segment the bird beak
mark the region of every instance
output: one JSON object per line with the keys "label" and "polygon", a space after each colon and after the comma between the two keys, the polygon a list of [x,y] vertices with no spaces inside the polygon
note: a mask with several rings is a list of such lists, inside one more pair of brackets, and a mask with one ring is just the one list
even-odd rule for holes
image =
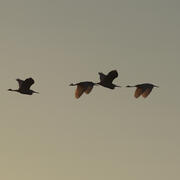
{"label": "bird beak", "polygon": [[154,87],[160,88],[159,87],[159,86],[154,85]]}

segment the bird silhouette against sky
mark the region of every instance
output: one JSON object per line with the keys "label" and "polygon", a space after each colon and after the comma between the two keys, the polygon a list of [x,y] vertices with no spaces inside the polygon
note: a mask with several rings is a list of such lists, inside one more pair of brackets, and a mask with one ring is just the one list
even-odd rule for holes
{"label": "bird silhouette against sky", "polygon": [[132,87],[136,87],[136,90],[134,94],[134,97],[137,98],[142,95],[145,99],[151,92],[154,87],[159,87],[157,86],[149,83],[145,83],[143,84],[138,84],[134,86],[129,86],[129,85],[125,87],[129,87],[127,88]]}
{"label": "bird silhouette against sky", "polygon": [[87,94],[89,94],[92,90],[94,86],[94,85],[98,85],[96,83],[89,81],[83,81],[85,82],[80,82],[75,84],[71,83],[70,86],[77,86],[75,93],[75,96],[77,99],[81,97],[81,95],[85,92]]}
{"label": "bird silhouette against sky", "polygon": [[114,79],[118,77],[118,72],[115,70],[110,71],[107,75],[106,75],[101,72],[99,72],[100,80],[100,82],[98,83],[96,83],[102,86],[107,88],[114,89],[116,87],[122,87],[117,85],[116,85],[112,83]]}
{"label": "bird silhouette against sky", "polygon": [[34,93],[38,93],[38,92],[31,90],[30,87],[34,84],[34,80],[32,78],[28,78],[24,80],[18,79],[16,79],[19,85],[19,89],[14,90],[12,89],[8,89],[8,91],[13,91],[18,92],[22,94],[31,95]]}

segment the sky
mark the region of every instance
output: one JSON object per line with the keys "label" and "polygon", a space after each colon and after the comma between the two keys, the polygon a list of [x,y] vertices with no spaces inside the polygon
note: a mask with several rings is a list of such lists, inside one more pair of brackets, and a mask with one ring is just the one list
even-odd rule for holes
{"label": "sky", "polygon": [[[180,133],[179,129],[180,105],[179,93],[180,89],[179,79],[180,55],[180,0],[153,0],[149,1],[143,0],[61,0],[0,0],[0,78],[1,82],[0,91],[1,100],[0,105],[1,112],[0,119],[0,167],[1,171],[0,178],[4,180],[73,180],[122,180],[180,180]],[[113,82],[124,87],[112,90],[101,87],[95,87],[89,95],[83,95],[79,100],[74,97],[75,87],[70,87],[69,84],[84,81],[90,81],[99,82],[98,72],[107,73],[115,68],[120,76]],[[36,80],[32,89],[41,93],[29,96],[7,91],[8,88],[18,88],[16,78],[24,79],[32,76]],[[125,88],[126,85],[133,85],[145,82],[156,84],[161,87],[153,90],[147,99],[142,98],[134,99],[134,89]]]}

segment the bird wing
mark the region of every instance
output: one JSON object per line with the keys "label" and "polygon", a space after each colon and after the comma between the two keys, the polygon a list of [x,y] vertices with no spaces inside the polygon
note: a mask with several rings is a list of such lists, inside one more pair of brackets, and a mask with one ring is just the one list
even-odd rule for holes
{"label": "bird wing", "polygon": [[106,76],[108,80],[112,82],[114,79],[118,77],[118,72],[115,70],[111,71],[110,71],[107,76]]}
{"label": "bird wing", "polygon": [[30,87],[34,84],[34,80],[31,78],[27,78],[23,83],[21,86],[21,88],[26,89],[30,89]]}
{"label": "bird wing", "polygon": [[86,94],[88,94],[92,91],[93,87],[94,86],[88,86],[86,90],[85,91]]}
{"label": "bird wing", "polygon": [[153,88],[148,88],[143,92],[142,96],[145,98],[150,94]]}
{"label": "bird wing", "polygon": [[24,81],[25,80],[18,79],[15,80],[18,82],[19,86],[20,89],[22,85]]}
{"label": "bird wing", "polygon": [[143,93],[143,89],[141,88],[137,88],[134,94],[134,97],[137,98]]}
{"label": "bird wing", "polygon": [[77,99],[81,97],[81,96],[84,92],[86,89],[86,88],[80,85],[77,85],[76,91],[75,92],[75,96]]}
{"label": "bird wing", "polygon": [[100,81],[103,81],[106,77],[106,75],[100,72],[98,73],[100,77]]}

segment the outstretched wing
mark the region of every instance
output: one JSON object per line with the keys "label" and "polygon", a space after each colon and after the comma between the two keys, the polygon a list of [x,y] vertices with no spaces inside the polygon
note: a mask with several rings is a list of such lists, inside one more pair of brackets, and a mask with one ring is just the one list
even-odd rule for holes
{"label": "outstretched wing", "polygon": [[106,75],[100,72],[98,73],[100,77],[100,81],[103,81],[106,77]]}
{"label": "outstretched wing", "polygon": [[115,70],[111,71],[110,71],[106,77],[108,80],[112,82],[114,79],[118,77],[118,72]]}
{"label": "outstretched wing", "polygon": [[30,89],[30,87],[34,84],[34,80],[32,78],[28,78],[22,83],[21,88],[26,89]]}
{"label": "outstretched wing", "polygon": [[19,86],[20,89],[22,85],[24,81],[25,80],[18,79],[15,80],[18,82]]}
{"label": "outstretched wing", "polygon": [[143,89],[141,88],[137,88],[135,92],[134,97],[137,98],[143,93]]}
{"label": "outstretched wing", "polygon": [[83,94],[86,89],[84,86],[79,85],[78,84],[75,92],[75,96],[77,99],[80,98],[82,94]]}
{"label": "outstretched wing", "polygon": [[142,96],[145,98],[150,94],[153,88],[148,88],[143,92]]}

